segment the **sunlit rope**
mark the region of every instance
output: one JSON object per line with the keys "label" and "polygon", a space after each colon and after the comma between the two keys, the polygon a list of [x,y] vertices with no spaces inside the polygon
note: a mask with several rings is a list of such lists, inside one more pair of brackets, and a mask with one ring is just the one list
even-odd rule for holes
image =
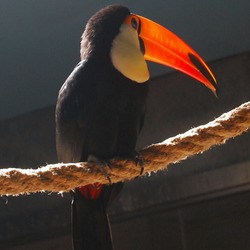
{"label": "sunlit rope", "polygon": [[[250,102],[248,102],[223,115],[213,121],[205,125],[194,128],[184,133],[168,139],[160,143],[152,145],[141,150],[140,153],[144,162],[144,173],[153,172],[160,170],[166,169],[169,164],[178,162],[185,159],[190,156],[200,153],[215,145],[222,144],[227,140],[241,134],[250,127]],[[0,195],[15,195],[27,193],[47,191],[52,192],[66,192],[78,186],[84,185],[96,182],[108,184],[108,180],[100,170],[98,166],[92,163],[84,163],[54,164],[49,165],[35,169],[22,169],[12,168],[0,170]],[[140,172],[140,166],[135,164],[135,161],[131,159],[123,159],[115,158],[110,161],[110,168],[106,166],[104,168],[113,183],[132,179],[138,176]]]}

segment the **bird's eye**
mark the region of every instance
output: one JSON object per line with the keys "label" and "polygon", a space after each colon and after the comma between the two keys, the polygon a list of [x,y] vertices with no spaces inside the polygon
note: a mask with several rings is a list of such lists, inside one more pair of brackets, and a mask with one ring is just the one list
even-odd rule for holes
{"label": "bird's eye", "polygon": [[136,19],[134,18],[132,18],[131,21],[131,26],[135,29],[137,29],[138,24],[137,23]]}

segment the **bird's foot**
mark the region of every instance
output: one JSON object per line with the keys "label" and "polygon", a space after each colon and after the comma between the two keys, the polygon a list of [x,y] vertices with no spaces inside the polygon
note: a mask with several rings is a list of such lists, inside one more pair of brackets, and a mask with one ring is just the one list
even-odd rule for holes
{"label": "bird's foot", "polygon": [[110,185],[112,184],[112,182],[107,172],[104,167],[106,167],[106,166],[110,168],[111,169],[109,161],[101,159],[94,155],[89,155],[87,159],[88,162],[96,163],[99,169],[107,180],[108,180]]}
{"label": "bird's foot", "polygon": [[140,170],[140,175],[142,175],[144,171],[144,161],[142,156],[139,152],[135,151],[134,151],[132,155],[132,157],[137,167],[139,164]]}

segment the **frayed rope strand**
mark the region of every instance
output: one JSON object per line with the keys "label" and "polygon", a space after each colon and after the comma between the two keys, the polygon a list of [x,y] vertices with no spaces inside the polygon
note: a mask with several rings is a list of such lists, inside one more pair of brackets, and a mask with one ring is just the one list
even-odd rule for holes
{"label": "frayed rope strand", "polygon": [[[250,102],[248,102],[223,115],[213,121],[205,125],[194,128],[184,133],[168,139],[160,143],[149,146],[140,151],[144,161],[144,173],[166,169],[169,164],[178,162],[185,159],[190,156],[200,153],[207,150],[212,146],[222,144],[227,140],[241,134],[250,128]],[[17,169],[12,168],[0,170],[0,195],[15,195],[36,192],[48,191],[49,192],[66,192],[78,186],[99,182],[99,183],[108,184],[107,179],[95,164],[91,163],[82,162],[80,163],[58,164],[53,164],[35,169]],[[110,161],[111,170],[108,166],[105,169],[113,183],[132,179],[138,176],[140,172],[140,166],[136,166],[134,160],[115,158]]]}

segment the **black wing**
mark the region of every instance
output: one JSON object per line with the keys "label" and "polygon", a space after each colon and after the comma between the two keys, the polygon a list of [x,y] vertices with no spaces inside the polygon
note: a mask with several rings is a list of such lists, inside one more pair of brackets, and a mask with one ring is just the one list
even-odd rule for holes
{"label": "black wing", "polygon": [[85,135],[84,136],[84,131],[81,126],[80,114],[78,97],[77,93],[77,89],[79,84],[84,77],[84,60],[78,64],[60,89],[57,101],[55,118],[56,120],[56,143],[58,159],[61,162],[79,162],[81,159],[83,143]]}

